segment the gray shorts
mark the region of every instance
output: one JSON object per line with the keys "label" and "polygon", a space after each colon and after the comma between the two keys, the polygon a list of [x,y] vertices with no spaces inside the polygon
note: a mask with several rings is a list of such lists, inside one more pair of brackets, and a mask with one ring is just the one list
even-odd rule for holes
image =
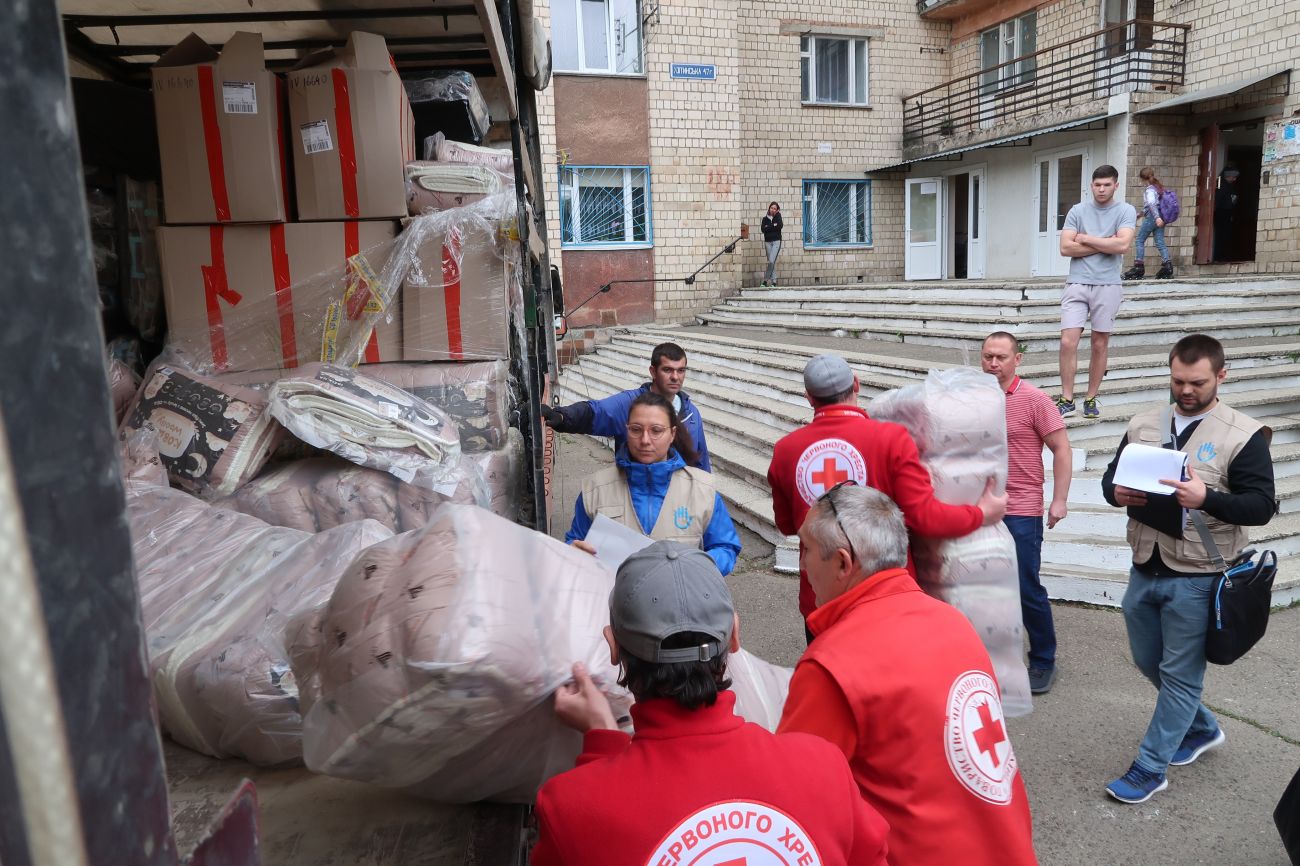
{"label": "gray shorts", "polygon": [[1084,328],[1090,318],[1092,332],[1111,333],[1123,298],[1122,284],[1095,284],[1066,283],[1061,302],[1062,320],[1060,329]]}

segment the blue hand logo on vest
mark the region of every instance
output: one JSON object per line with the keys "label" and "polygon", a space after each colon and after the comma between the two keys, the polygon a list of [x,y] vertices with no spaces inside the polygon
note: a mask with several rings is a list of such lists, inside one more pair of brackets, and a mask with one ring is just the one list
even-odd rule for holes
{"label": "blue hand logo on vest", "polygon": [[684,505],[676,509],[674,513],[674,525],[680,530],[685,531],[691,526],[693,519]]}
{"label": "blue hand logo on vest", "polygon": [[1217,454],[1214,444],[1210,442],[1206,442],[1199,447],[1197,453],[1197,458],[1202,462],[1208,462],[1214,459]]}

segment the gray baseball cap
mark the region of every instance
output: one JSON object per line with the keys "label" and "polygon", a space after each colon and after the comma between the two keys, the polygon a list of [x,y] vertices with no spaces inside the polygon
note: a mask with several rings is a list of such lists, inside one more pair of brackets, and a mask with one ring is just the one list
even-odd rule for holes
{"label": "gray baseball cap", "polygon": [[846,361],[837,355],[824,354],[812,358],[805,367],[803,375],[806,392],[814,397],[824,398],[843,393],[853,387],[854,375]]}
{"label": "gray baseball cap", "polygon": [[[703,551],[671,541],[659,541],[630,556],[619,568],[610,598],[610,620],[615,639],[620,647],[634,657],[648,662],[667,663],[711,660],[727,650],[732,634],[734,607],[731,594],[713,559]],[[664,649],[662,645],[664,639],[683,632],[703,633],[714,639],[700,646]]]}

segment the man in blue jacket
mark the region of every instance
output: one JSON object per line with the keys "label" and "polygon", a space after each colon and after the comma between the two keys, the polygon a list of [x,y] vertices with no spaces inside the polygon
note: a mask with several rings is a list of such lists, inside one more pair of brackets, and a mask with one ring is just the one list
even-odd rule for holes
{"label": "man in blue jacket", "polygon": [[580,433],[614,438],[616,451],[625,443],[627,418],[631,403],[640,394],[648,390],[658,393],[672,402],[680,423],[690,435],[698,457],[692,465],[709,472],[711,468],[702,419],[696,406],[681,388],[687,371],[686,352],[675,343],[662,343],[653,348],[649,370],[651,379],[639,387],[627,390],[603,399],[583,401],[561,407],[542,406],[542,413],[547,425],[560,432]]}

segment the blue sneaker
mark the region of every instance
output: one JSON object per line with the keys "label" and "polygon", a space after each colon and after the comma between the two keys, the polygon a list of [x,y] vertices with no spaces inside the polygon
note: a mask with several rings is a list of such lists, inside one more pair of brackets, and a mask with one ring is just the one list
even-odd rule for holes
{"label": "blue sneaker", "polygon": [[1073,399],[1067,400],[1062,397],[1058,397],[1055,402],[1061,417],[1067,417],[1073,415],[1076,411],[1076,405]]}
{"label": "blue sneaker", "polygon": [[1111,797],[1123,803],[1136,804],[1145,802],[1158,792],[1165,790],[1169,786],[1165,774],[1152,773],[1142,768],[1135,762],[1124,775],[1108,784],[1105,789]]}
{"label": "blue sneaker", "polygon": [[1169,764],[1176,766],[1185,766],[1193,763],[1204,753],[1225,743],[1226,737],[1221,727],[1212,734],[1208,733],[1187,734]]}
{"label": "blue sneaker", "polygon": [[1085,398],[1083,405],[1083,414],[1085,418],[1096,418],[1100,417],[1100,411],[1098,402],[1096,397]]}

